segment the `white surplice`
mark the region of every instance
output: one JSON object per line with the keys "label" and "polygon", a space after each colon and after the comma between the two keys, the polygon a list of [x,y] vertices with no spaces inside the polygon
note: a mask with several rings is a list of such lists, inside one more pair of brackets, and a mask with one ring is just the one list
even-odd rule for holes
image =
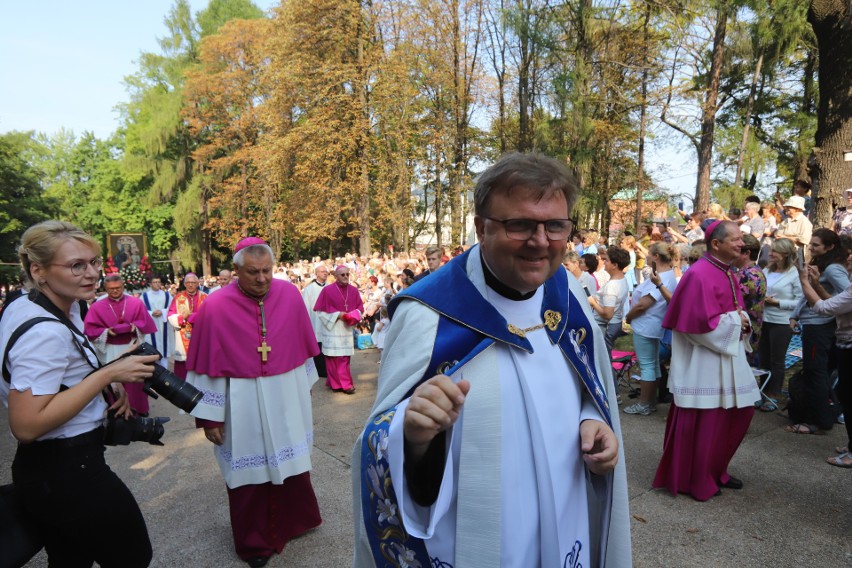
{"label": "white surplice", "polygon": [[315,279],[306,286],[302,292],[302,297],[309,315],[316,339],[318,343],[322,343],[322,323],[319,317],[319,312],[314,312],[314,307],[319,296],[324,286],[317,283]]}
{"label": "white surplice", "polygon": [[745,345],[749,342],[741,338],[741,317],[737,311],[721,314],[718,326],[714,330],[703,334],[689,334],[673,331],[672,357],[669,375],[669,388],[678,407],[699,409],[732,408],[748,408],[760,399],[759,388],[746,358]]}
{"label": "white surplice", "polygon": [[311,388],[318,378],[313,359],[307,359],[305,364],[283,374],[266,377],[248,378],[211,377],[188,371],[187,381],[203,392],[203,399],[191,413],[194,417],[225,423],[224,442],[222,446],[214,446],[214,454],[227,486],[232,489],[246,485],[267,483],[281,484],[284,479],[310,470],[313,438]]}

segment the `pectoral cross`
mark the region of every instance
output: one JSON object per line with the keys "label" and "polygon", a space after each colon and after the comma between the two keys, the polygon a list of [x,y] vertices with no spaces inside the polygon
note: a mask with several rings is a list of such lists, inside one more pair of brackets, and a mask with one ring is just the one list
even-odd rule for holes
{"label": "pectoral cross", "polygon": [[261,355],[262,362],[267,362],[267,354],[273,349],[266,344],[265,338],[261,345],[256,349]]}

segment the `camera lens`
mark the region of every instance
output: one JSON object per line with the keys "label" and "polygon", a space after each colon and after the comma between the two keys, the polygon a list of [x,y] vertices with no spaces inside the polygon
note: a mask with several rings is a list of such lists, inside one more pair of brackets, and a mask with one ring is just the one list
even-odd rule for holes
{"label": "camera lens", "polygon": [[132,442],[141,441],[154,445],[162,446],[161,438],[165,435],[163,424],[169,421],[168,417],[145,418],[133,417],[126,419],[114,416],[114,411],[109,411],[105,432],[104,443],[111,446],[122,445],[128,445]]}
{"label": "camera lens", "polygon": [[[189,414],[203,397],[203,393],[192,385],[180,379],[165,367],[155,363],[154,366],[155,370],[153,375],[145,381],[144,391],[155,399],[158,395],[162,396],[170,402]],[[143,343],[127,355],[161,355],[153,346],[147,343]]]}

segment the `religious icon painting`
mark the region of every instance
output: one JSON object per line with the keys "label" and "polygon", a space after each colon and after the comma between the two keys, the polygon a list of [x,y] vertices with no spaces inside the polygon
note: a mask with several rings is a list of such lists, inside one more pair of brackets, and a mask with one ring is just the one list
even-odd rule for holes
{"label": "religious icon painting", "polygon": [[129,267],[138,270],[143,257],[147,257],[147,239],[145,233],[111,233],[107,235],[107,248],[110,259],[118,271]]}

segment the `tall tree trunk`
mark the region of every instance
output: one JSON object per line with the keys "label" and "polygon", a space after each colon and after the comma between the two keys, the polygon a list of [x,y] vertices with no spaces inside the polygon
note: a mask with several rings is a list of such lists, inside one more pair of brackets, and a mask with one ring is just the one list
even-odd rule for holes
{"label": "tall tree trunk", "polygon": [[591,0],[580,0],[577,7],[577,26],[575,79],[576,83],[576,98],[573,105],[574,153],[575,157],[573,163],[578,185],[582,191],[586,188],[591,164],[588,156],[582,156],[582,150],[588,148],[592,132],[588,115],[591,63],[593,56],[592,42],[590,37],[593,5]]}
{"label": "tall tree trunk", "polygon": [[811,0],[808,17],[817,39],[819,54],[819,103],[817,113],[818,120],[812,159],[811,174],[813,181],[813,220],[815,225],[824,226],[829,225],[835,204],[842,203],[841,192],[849,187],[852,176],[852,161],[845,161],[844,154],[852,154],[852,6],[848,0]]}
{"label": "tall tree trunk", "polygon": [[365,47],[371,39],[369,32],[369,10],[372,3],[368,0],[361,8],[358,21],[357,54],[357,75],[360,82],[359,95],[360,115],[359,119],[361,123],[358,145],[355,156],[358,156],[359,180],[358,184],[359,196],[357,205],[359,254],[364,257],[369,257],[372,249],[371,237],[370,200],[370,180],[369,173],[370,169],[369,148],[370,133],[369,100],[369,71],[366,59]]}
{"label": "tall tree trunk", "polygon": [[[802,105],[800,111],[802,115],[809,116],[814,113],[815,101],[815,84],[814,77],[817,65],[817,59],[815,51],[808,51],[804,68],[803,75]],[[808,162],[811,152],[811,146],[805,147],[802,142],[804,137],[801,129],[798,137],[796,160],[794,176],[794,180],[804,180],[810,182],[810,176]]]}
{"label": "tall tree trunk", "polygon": [[636,233],[638,234],[642,219],[642,207],[644,192],[646,188],[646,178],[644,170],[645,156],[645,145],[647,116],[647,98],[649,74],[650,36],[649,32],[651,12],[651,2],[645,2],[645,14],[643,22],[643,44],[646,48],[643,57],[643,66],[641,88],[641,98],[639,129],[639,141],[637,157],[636,200],[636,208],[634,226]]}
{"label": "tall tree trunk", "polygon": [[718,109],[718,99],[724,55],[724,46],[729,6],[729,1],[723,0],[717,10],[709,81],[702,110],[701,133],[698,154],[698,173],[695,202],[698,210],[705,210],[709,205],[711,165],[716,113]]}
{"label": "tall tree trunk", "polygon": [[530,73],[530,68],[532,64],[532,40],[530,32],[531,19],[523,0],[518,0],[516,6],[521,15],[519,19],[521,23],[518,30],[519,56],[518,83],[519,127],[517,146],[518,152],[525,152],[530,150],[532,146],[532,139],[530,119],[531,96]]}
{"label": "tall tree trunk", "polygon": [[763,49],[761,48],[757,61],[751,84],[744,121],[743,134],[742,136],[734,182],[734,187],[739,188],[742,177],[742,169],[748,141],[749,137],[751,117],[753,111],[757,88],[762,68],[764,57]]}

